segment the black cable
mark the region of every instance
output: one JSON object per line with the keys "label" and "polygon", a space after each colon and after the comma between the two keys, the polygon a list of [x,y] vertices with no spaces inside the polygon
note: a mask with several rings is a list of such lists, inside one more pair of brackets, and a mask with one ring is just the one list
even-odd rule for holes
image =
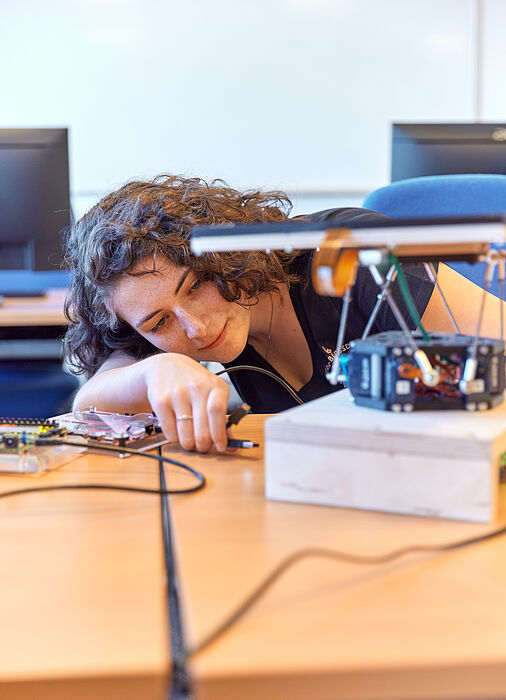
{"label": "black cable", "polygon": [[[105,445],[101,445],[98,449],[122,454],[126,453],[157,460],[161,468],[164,463],[177,466],[189,472],[199,480],[197,485],[188,488],[167,490],[155,489],[104,484],[72,484],[49,486],[32,487],[10,491],[0,492],[0,498],[3,498],[35,492],[65,490],[111,490],[158,495],[164,496],[168,495],[192,493],[202,489],[206,483],[206,478],[201,472],[185,464],[160,455],[153,455],[128,448]],[[36,445],[48,445],[53,444],[83,447],[88,447],[85,443],[51,438],[45,439],[41,438],[36,440]]]}
{"label": "black cable", "polygon": [[129,487],[105,484],[69,484],[64,485],[37,487],[31,487],[23,489],[18,489],[10,491],[0,492],[0,498],[26,494],[31,493],[47,491],[70,490],[110,490],[149,494],[160,495],[168,495],[188,493],[201,489],[203,485],[199,485],[198,489],[169,490],[163,494],[159,489],[152,489],[137,487]]}
{"label": "black cable", "polygon": [[191,487],[187,490],[171,492],[174,493],[189,493],[199,490],[204,487],[206,483],[206,479],[204,475],[194,468],[186,464],[170,458],[162,456],[161,454],[155,455],[122,446],[114,446],[98,444],[88,445],[85,443],[56,438],[49,438],[47,439],[41,438],[36,441],[36,445],[45,445],[52,444],[65,445],[79,447],[85,447],[88,449],[94,449],[124,454],[130,454],[156,460],[159,464],[165,463],[177,466],[190,473],[200,481],[195,487]]}
{"label": "black cable", "polygon": [[210,646],[244,616],[267,591],[288,569],[302,559],[310,557],[321,557],[348,563],[362,565],[377,565],[389,563],[401,557],[414,553],[447,552],[489,540],[506,534],[506,526],[505,526],[484,534],[451,543],[439,545],[410,545],[378,556],[356,555],[341,551],[319,548],[310,548],[297,551],[283,560],[274,568],[233,612],[201,641],[187,651],[188,658],[202,651]]}
{"label": "black cable", "polygon": [[269,370],[249,365],[239,365],[237,366],[233,366],[219,371],[215,373],[218,376],[225,373],[229,373],[240,370],[248,370],[260,372],[272,378],[282,385],[285,389],[299,405],[303,405],[305,402],[301,399],[290,385],[286,381]]}
{"label": "black cable", "polygon": [[[191,697],[190,682],[190,677],[186,662],[184,634],[179,597],[171,524],[164,467],[160,459],[159,464],[159,476],[161,500],[161,515],[167,589],[167,600],[168,622],[172,662],[170,700],[187,700]],[[157,454],[162,457],[161,449],[159,445]]]}

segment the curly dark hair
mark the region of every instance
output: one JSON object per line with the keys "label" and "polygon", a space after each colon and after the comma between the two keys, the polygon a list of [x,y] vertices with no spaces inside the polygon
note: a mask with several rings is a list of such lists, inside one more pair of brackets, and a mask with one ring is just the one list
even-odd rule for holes
{"label": "curly dark hair", "polygon": [[74,280],[64,307],[70,325],[64,340],[64,353],[73,372],[91,376],[114,350],[122,350],[138,360],[160,351],[115,314],[111,301],[111,292],[115,283],[126,274],[131,274],[136,265],[143,260],[160,256],[175,264],[191,267],[202,280],[215,280],[221,296],[228,301],[255,300],[261,292],[274,292],[280,283],[291,283],[295,278],[290,272],[290,264],[297,254],[271,253],[256,251],[213,253],[195,256],[190,252],[189,239],[192,226],[227,222],[242,223],[283,221],[287,219],[292,205],[286,194],[277,191],[263,192],[256,190],[240,192],[230,188],[221,179],[208,183],[201,179],[162,175],[151,181],[132,181],[106,196],[88,211],[67,233],[65,247],[65,263],[74,273]]}

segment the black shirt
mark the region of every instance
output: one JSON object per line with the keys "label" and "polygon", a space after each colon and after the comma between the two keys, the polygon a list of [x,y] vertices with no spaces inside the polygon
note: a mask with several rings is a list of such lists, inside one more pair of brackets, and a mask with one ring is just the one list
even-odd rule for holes
{"label": "black shirt", "polygon": [[[321,296],[314,291],[311,282],[312,251],[305,251],[292,262],[292,270],[301,280],[290,287],[290,296],[295,312],[309,346],[313,365],[313,376],[296,394],[304,401],[308,401],[340,389],[343,385],[332,386],[326,379],[335,352],[342,302],[340,298]],[[230,379],[240,395],[251,407],[254,413],[274,413],[297,405],[295,399],[274,379],[258,372],[245,370],[230,373]],[[379,289],[366,268],[359,268],[350,306],[343,348],[344,354],[349,348],[349,342],[361,336],[376,302]],[[433,285],[429,280],[422,265],[404,265],[403,270],[420,316],[422,315],[433,291]],[[357,221],[372,222],[386,219],[381,215],[367,210],[346,208],[328,210],[305,217],[313,221],[330,220],[340,225]],[[245,364],[269,370],[275,374],[282,376],[248,343],[242,353],[232,362],[224,364],[226,368]],[[371,333],[399,329],[398,324],[387,303],[383,303]],[[414,328],[398,286],[393,284],[391,291],[410,328]],[[291,352],[288,346],[286,352]]]}

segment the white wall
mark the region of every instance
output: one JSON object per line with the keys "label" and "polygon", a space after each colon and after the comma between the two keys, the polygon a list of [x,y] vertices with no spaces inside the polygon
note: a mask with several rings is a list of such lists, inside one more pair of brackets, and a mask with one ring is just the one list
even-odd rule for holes
{"label": "white wall", "polygon": [[[388,182],[390,127],[392,121],[473,121],[479,104],[483,121],[506,119],[506,92],[504,85],[506,6],[505,0],[115,0],[0,0],[0,127],[69,125],[71,132],[71,174],[75,208],[79,214],[107,190],[133,177],[148,177],[167,172],[225,178],[233,186],[279,187],[295,194],[297,209],[307,211],[334,205],[359,204],[366,192]],[[478,57],[476,35],[479,8],[483,26],[482,61]],[[476,66],[483,66],[482,81],[476,81]]]}
{"label": "white wall", "polygon": [[506,116],[506,0],[485,0],[483,12],[483,121],[504,121]]}

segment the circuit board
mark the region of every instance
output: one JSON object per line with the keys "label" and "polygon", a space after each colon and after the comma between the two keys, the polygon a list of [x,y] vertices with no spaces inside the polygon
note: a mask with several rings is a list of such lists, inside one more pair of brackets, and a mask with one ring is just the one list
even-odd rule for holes
{"label": "circuit board", "polygon": [[[88,446],[98,448],[102,445],[108,445],[131,448],[141,451],[150,449],[167,443],[157,418],[153,413],[123,414],[98,410],[92,407],[83,411],[76,411],[58,416],[53,418],[54,423],[69,434],[81,436],[85,439]],[[127,452],[122,454],[127,457]]]}
{"label": "circuit board", "polygon": [[38,438],[46,438],[60,436],[66,433],[65,429],[59,426],[55,421],[49,420],[10,418],[0,418],[0,452],[16,452],[21,449],[25,449],[33,445]]}
{"label": "circuit board", "polygon": [[[144,451],[167,443],[156,417],[149,413],[132,415],[100,411],[92,408],[85,411],[78,411],[61,415],[48,420],[28,419],[0,418],[0,472],[19,473],[37,473],[60,466],[72,457],[88,448],[99,449],[103,446],[115,446]],[[82,447],[67,445],[37,444],[40,439],[51,440],[51,438],[62,439],[82,443]],[[120,457],[128,457],[129,453],[118,452]]]}
{"label": "circuit board", "polygon": [[65,438],[67,430],[51,420],[47,420],[12,418],[0,418],[0,472],[15,473],[37,473],[58,467],[65,463],[84,449],[82,448],[60,445],[36,445],[38,439]]}

